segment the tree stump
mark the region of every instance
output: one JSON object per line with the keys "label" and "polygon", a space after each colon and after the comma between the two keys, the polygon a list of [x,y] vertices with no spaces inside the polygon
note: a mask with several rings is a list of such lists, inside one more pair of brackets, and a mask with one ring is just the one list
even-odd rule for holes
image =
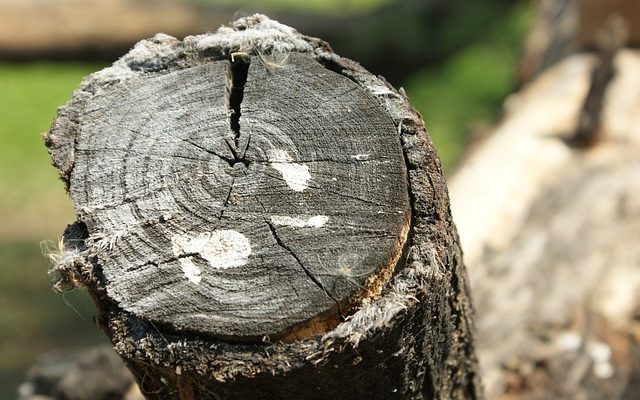
{"label": "tree stump", "polygon": [[99,308],[98,320],[149,399],[363,399],[469,399],[481,397],[471,332],[471,314],[468,286],[439,161],[419,115],[410,106],[405,96],[352,61],[336,56],[327,44],[257,14],[240,20],[211,34],[177,39],[162,34],[141,42],[111,67],[87,77],[59,114],[45,140],[77,211],[77,221],[64,232],[65,247],[52,271],[55,289],[62,290],[86,285]]}

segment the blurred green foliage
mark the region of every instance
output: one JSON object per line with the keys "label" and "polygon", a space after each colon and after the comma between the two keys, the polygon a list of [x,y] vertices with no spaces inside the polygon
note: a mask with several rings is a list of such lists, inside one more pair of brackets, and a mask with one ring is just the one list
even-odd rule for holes
{"label": "blurred green foliage", "polygon": [[461,49],[443,62],[436,65],[426,67],[407,80],[404,85],[412,103],[422,114],[446,170],[451,170],[462,154],[468,141],[472,127],[487,126],[498,118],[503,100],[514,88],[516,81],[515,73],[523,40],[531,18],[532,11],[527,4],[522,3],[512,8],[503,19],[498,20],[487,30],[485,35]]}
{"label": "blurred green foliage", "polygon": [[0,237],[49,237],[55,228],[57,232],[64,228],[63,218],[71,217],[71,207],[64,194],[63,185],[56,179],[57,175],[55,169],[50,167],[50,161],[40,134],[47,131],[56,113],[56,108],[70,99],[71,93],[85,75],[100,68],[96,64],[38,62],[25,64],[0,63],[0,194],[0,217],[5,223],[0,225]]}
{"label": "blurred green foliage", "polygon": [[[72,209],[43,144],[40,134],[48,130],[57,108],[69,99],[73,90],[84,76],[101,67],[95,64],[38,62],[26,64],[0,63],[0,221],[0,299],[0,393],[0,399],[15,399],[15,385],[23,379],[24,371],[39,353],[53,348],[88,344],[106,340],[93,324],[91,318],[94,313],[88,297],[79,292],[69,293],[63,298],[50,290],[47,274],[48,262],[43,255],[40,245],[42,239],[56,237],[73,218]],[[74,311],[74,307],[83,315],[84,321]],[[52,242],[48,247],[53,249],[56,245]]]}
{"label": "blurred green foliage", "polygon": [[0,177],[5,184],[7,178],[11,179],[15,178],[16,171],[20,171],[25,175],[38,174],[34,179],[42,178],[42,167],[33,158],[40,155],[44,160],[47,156],[45,151],[34,152],[34,149],[43,149],[41,140],[37,133],[45,132],[55,116],[56,109],[70,98],[71,92],[79,83],[82,77],[99,68],[98,66],[81,63],[62,63],[40,62],[27,64],[0,64],[0,89],[3,93],[0,97],[0,153],[4,167],[0,169]]}

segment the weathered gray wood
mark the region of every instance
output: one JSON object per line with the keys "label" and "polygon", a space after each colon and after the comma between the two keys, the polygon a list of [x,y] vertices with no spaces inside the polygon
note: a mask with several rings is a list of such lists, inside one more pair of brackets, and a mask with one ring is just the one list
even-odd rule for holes
{"label": "weathered gray wood", "polygon": [[67,184],[79,218],[64,235],[69,251],[53,270],[56,288],[87,285],[99,306],[101,324],[136,376],[148,398],[295,398],[299,399],[352,398],[480,398],[475,371],[468,289],[439,162],[420,118],[400,93],[356,64],[332,53],[326,44],[256,14],[210,35],[185,38],[184,42],[162,35],[141,43],[114,65],[87,78],[58,116],[46,138],[54,162]]}

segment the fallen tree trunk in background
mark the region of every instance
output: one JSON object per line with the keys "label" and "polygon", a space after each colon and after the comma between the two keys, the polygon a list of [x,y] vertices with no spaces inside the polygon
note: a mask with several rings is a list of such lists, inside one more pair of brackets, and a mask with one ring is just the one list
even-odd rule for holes
{"label": "fallen tree trunk in background", "polygon": [[47,58],[64,59],[93,58],[104,59],[105,55],[117,56],[141,38],[150,36],[159,31],[160,26],[164,32],[183,36],[198,30],[205,32],[230,20],[236,10],[229,8],[164,1],[150,1],[140,2],[128,0],[94,1],[62,0],[50,1],[0,1],[0,57],[4,59],[38,59]]}
{"label": "fallen tree trunk in background", "polygon": [[453,214],[459,230],[476,306],[480,365],[488,398],[513,399],[635,399],[640,391],[640,297],[640,247],[636,244],[640,233],[640,100],[640,51],[621,50],[613,58],[614,75],[603,91],[602,108],[590,110],[599,121],[595,145],[585,147],[572,147],[579,122],[590,108],[586,93],[594,93],[593,69],[604,66],[595,55],[573,55],[549,70],[505,102],[506,116],[491,136],[468,157],[450,181]]}
{"label": "fallen tree trunk in background", "polygon": [[59,114],[46,138],[54,163],[67,185],[79,219],[65,231],[65,249],[53,271],[54,287],[60,290],[86,285],[98,306],[101,325],[133,373],[147,399],[275,399],[472,399],[481,397],[472,337],[469,293],[456,233],[449,212],[447,191],[437,157],[420,118],[403,95],[350,60],[337,56],[322,42],[257,14],[211,34],[186,38],[183,42],[163,34],[142,42],[111,67],[88,77]]}

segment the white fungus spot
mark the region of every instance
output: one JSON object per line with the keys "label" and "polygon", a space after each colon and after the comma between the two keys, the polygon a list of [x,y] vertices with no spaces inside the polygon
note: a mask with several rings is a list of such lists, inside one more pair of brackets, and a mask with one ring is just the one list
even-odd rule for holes
{"label": "white fungus spot", "polygon": [[279,171],[287,184],[292,190],[301,192],[308,188],[308,182],[311,177],[308,166],[301,163],[294,163],[287,151],[280,149],[271,149],[266,151],[268,161],[270,162],[271,167]]}
{"label": "white fungus spot", "polygon": [[351,158],[358,161],[365,161],[369,160],[370,156],[370,154],[368,153],[366,154],[360,154],[352,155]]}
{"label": "white fungus spot", "polygon": [[192,254],[196,253],[205,260],[213,267],[223,269],[242,266],[246,264],[251,251],[250,243],[247,237],[240,233],[232,230],[220,230],[218,231],[201,233],[195,236],[187,234],[177,234],[172,237],[172,246],[173,254],[178,257],[183,271],[188,280],[196,284],[200,283],[201,279],[201,270],[194,262],[192,257],[181,257],[187,254]]}
{"label": "white fungus spot", "polygon": [[201,270],[194,262],[192,257],[184,257],[179,259],[179,261],[183,272],[189,281],[195,284],[199,284],[202,281]]}
{"label": "white fungus spot", "polygon": [[318,215],[305,219],[287,216],[271,216],[271,220],[274,224],[282,226],[288,226],[300,228],[306,227],[319,228],[325,225],[329,218],[328,216],[321,215]]}

